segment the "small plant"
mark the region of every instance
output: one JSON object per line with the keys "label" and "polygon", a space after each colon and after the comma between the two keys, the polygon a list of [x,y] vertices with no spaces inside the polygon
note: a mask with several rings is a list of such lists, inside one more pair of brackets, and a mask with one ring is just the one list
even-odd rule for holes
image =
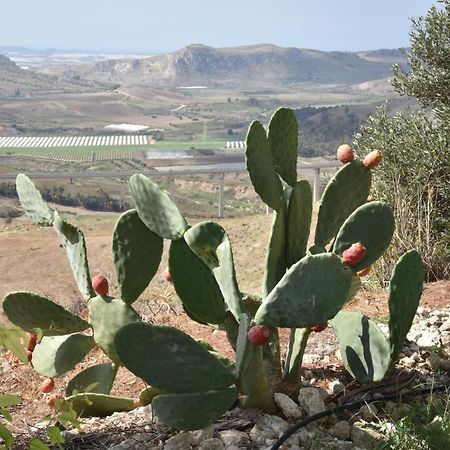
{"label": "small plant", "polygon": [[[44,203],[30,181],[23,174],[18,177],[17,188],[24,208],[36,221],[52,223],[62,240],[80,290],[86,298],[90,315],[86,322],[47,300],[30,293],[13,293],[6,296],[3,307],[10,320],[30,332],[37,328],[44,336],[33,353],[33,365],[43,375],[52,378],[61,374],[55,371],[55,358],[65,371],[73,367],[96,344],[111,358],[112,363],[86,369],[71,381],[66,391],[70,399],[79,401],[85,414],[105,413],[134,407],[132,399],[119,399],[108,395],[118,367],[121,363],[150,386],[140,394],[141,405],[151,401],[155,412],[168,426],[188,430],[202,428],[236,404],[274,412],[271,386],[280,379],[294,381],[299,378],[302,359],[310,333],[330,326],[337,336],[346,368],[361,384],[381,380],[396,361],[416,311],[422,291],[423,269],[420,256],[413,249],[402,256],[395,267],[390,284],[389,309],[389,338],[368,318],[358,313],[340,310],[361,288],[359,272],[371,266],[389,246],[394,230],[393,212],[388,205],[377,201],[367,202],[374,164],[354,159],[344,165],[329,182],[322,196],[313,246],[308,249],[312,211],[312,194],[309,182],[297,179],[298,126],[293,111],[282,107],[272,117],[267,132],[259,122],[253,122],[249,128],[246,153],[247,167],[256,192],[275,213],[260,294],[243,294],[237,283],[230,240],[222,227],[212,221],[190,226],[170,197],[148,178],[136,174],[128,181],[135,208],[123,214],[117,223],[113,238],[113,250],[120,297],[95,296],[91,284],[83,235],[80,230],[64,221]],[[170,240],[168,272],[185,311],[193,320],[225,330],[236,357],[234,363],[220,356],[209,345],[195,340],[175,328],[143,323],[131,307],[153,277],[160,263],[163,239]],[[291,332],[285,359],[281,361],[278,328],[289,328]],[[98,383],[100,393],[83,393],[91,383]],[[67,347],[70,356],[59,359]],[[83,333],[93,328],[93,336]]]}

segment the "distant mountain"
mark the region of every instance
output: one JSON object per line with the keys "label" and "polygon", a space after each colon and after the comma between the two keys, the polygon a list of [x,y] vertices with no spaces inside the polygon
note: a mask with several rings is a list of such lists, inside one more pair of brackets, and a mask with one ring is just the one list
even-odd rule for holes
{"label": "distant mountain", "polygon": [[56,76],[52,76],[38,73],[23,69],[19,67],[12,61],[4,55],[0,55],[0,98],[13,97],[19,97],[52,93],[85,92],[103,90],[107,88],[105,84],[89,80],[77,80],[76,78],[66,79]]}
{"label": "distant mountain", "polygon": [[265,44],[231,48],[215,48],[199,44],[193,44],[175,52],[141,59],[111,60],[92,65],[76,66],[54,66],[41,69],[43,73],[60,75],[104,82],[125,84],[166,85],[196,84],[217,85],[250,83],[288,85],[307,82],[333,84],[352,84],[385,78],[391,75],[391,67],[394,62],[405,64],[405,57],[398,50],[380,50],[369,52],[326,52],[314,50],[294,48],[284,48],[269,44]]}

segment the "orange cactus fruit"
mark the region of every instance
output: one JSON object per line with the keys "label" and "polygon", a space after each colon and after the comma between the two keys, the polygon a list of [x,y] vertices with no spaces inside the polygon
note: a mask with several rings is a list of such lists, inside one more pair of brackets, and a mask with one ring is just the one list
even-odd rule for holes
{"label": "orange cactus fruit", "polygon": [[379,150],[375,150],[366,155],[366,156],[363,161],[364,166],[369,169],[375,168],[381,162],[382,158],[382,154]]}
{"label": "orange cactus fruit", "polygon": [[351,146],[347,144],[343,144],[338,147],[337,152],[337,159],[341,162],[345,164],[350,162],[354,160],[354,154],[353,150]]}

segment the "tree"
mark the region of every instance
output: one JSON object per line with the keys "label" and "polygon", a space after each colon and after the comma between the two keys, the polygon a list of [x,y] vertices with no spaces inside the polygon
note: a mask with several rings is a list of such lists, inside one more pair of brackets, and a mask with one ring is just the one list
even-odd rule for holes
{"label": "tree", "polygon": [[[363,154],[375,148],[380,149],[384,155],[384,162],[380,167],[374,185],[378,197],[390,203],[394,208],[398,225],[393,254],[384,261],[384,268],[388,271],[397,253],[416,247],[421,252],[426,265],[426,279],[430,281],[450,277],[450,0],[444,0],[441,7],[433,6],[424,18],[412,19],[411,47],[407,57],[410,67],[409,71],[404,71],[398,66],[394,66],[392,84],[399,94],[416,98],[425,109],[406,118],[399,114],[390,117],[382,107],[376,116],[370,118],[360,129],[355,138],[355,145]],[[383,273],[380,278],[385,279]]]}

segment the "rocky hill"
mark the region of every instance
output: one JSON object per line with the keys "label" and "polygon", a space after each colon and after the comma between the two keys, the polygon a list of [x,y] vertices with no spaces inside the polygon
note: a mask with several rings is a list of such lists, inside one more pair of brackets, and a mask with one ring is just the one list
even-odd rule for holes
{"label": "rocky hill", "polygon": [[159,85],[163,84],[188,85],[203,84],[210,85],[223,85],[258,81],[261,85],[287,85],[307,82],[333,84],[352,84],[385,78],[391,75],[391,66],[395,61],[401,64],[405,62],[403,55],[397,50],[380,50],[373,52],[326,52],[314,50],[294,48],[284,48],[269,44],[230,48],[216,48],[194,43],[175,52],[141,59],[111,60],[92,65],[76,66],[53,66],[41,69],[43,73],[114,83]]}
{"label": "rocky hill", "polygon": [[15,63],[5,56],[0,55],[0,98],[17,97],[22,97],[32,95],[39,95],[51,93],[87,92],[107,89],[107,85],[91,80],[81,80],[74,77],[68,79],[55,75],[50,75],[38,73],[20,68]]}

